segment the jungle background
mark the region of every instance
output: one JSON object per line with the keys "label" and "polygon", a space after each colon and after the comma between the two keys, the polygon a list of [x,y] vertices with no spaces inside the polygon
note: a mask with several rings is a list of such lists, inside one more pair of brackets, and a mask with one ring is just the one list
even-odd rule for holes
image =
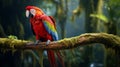
{"label": "jungle background", "polygon": [[[30,40],[35,41],[35,38],[33,34],[32,33],[29,22],[29,19],[25,17],[25,7],[28,5],[33,5],[39,7],[48,15],[49,15],[53,16],[56,20],[57,30],[59,35],[59,39],[62,39],[68,37],[72,37],[77,36],[84,33],[103,32],[120,36],[120,0],[0,0],[0,36],[1,38],[11,36],[9,35],[13,35],[15,36],[19,39],[26,40]],[[72,49],[62,50],[63,56],[65,62],[65,66],[68,67],[74,67],[72,66],[79,67],[120,67],[118,60],[120,60],[118,55],[115,55],[115,51],[111,49],[105,49],[103,45],[97,43],[97,44],[86,46],[82,46]],[[0,54],[0,67],[40,67],[40,66],[37,60],[35,59],[36,57],[32,55],[32,53],[26,50],[27,51],[17,50],[17,51],[13,53],[12,51],[2,51],[1,49]],[[49,67],[49,65],[46,55],[44,58],[44,67]]]}

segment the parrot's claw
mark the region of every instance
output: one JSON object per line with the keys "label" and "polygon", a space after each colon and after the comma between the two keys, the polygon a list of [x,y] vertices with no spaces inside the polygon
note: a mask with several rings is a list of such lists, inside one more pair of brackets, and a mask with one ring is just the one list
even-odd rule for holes
{"label": "parrot's claw", "polygon": [[36,45],[40,42],[42,42],[40,40],[36,40],[35,45]]}
{"label": "parrot's claw", "polygon": [[47,45],[52,41],[49,40],[47,40],[46,45]]}

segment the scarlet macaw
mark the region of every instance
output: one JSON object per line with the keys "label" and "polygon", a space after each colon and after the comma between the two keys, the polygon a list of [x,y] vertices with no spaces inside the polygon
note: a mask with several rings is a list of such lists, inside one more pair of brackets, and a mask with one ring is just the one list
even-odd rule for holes
{"label": "scarlet macaw", "polygon": [[[26,9],[26,17],[29,17],[30,18],[30,22],[32,30],[33,30],[33,34],[35,35],[36,39],[36,43],[34,44],[38,44],[38,42],[41,42],[39,41],[44,42],[48,42],[45,44],[49,44],[50,41],[57,41],[58,39],[58,35],[56,29],[55,21],[54,20],[51,16],[47,16],[41,9],[35,6],[27,6]],[[57,67],[57,64],[55,58],[54,51],[52,50],[48,50],[47,52],[48,58],[50,62],[51,67]],[[63,67],[64,67],[64,64],[59,51],[57,52],[59,53],[56,53],[58,57],[58,58],[60,61]]]}

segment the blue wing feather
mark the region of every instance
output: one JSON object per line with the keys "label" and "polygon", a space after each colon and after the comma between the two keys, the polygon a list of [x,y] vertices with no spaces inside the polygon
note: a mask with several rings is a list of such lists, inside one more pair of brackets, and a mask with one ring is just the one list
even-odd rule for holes
{"label": "blue wing feather", "polygon": [[49,24],[49,21],[47,21],[43,20],[43,22],[44,26],[48,33],[52,36],[54,41],[57,41],[58,39],[58,35],[56,30],[54,26],[54,24],[53,26],[50,22]]}

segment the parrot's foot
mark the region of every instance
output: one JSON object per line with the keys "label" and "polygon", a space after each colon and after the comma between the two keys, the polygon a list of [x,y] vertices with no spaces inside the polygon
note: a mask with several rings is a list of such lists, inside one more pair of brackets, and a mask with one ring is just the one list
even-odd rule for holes
{"label": "parrot's foot", "polygon": [[47,45],[52,41],[49,40],[47,40],[46,45]]}
{"label": "parrot's foot", "polygon": [[36,40],[35,45],[36,45],[40,42],[42,42],[40,40]]}

